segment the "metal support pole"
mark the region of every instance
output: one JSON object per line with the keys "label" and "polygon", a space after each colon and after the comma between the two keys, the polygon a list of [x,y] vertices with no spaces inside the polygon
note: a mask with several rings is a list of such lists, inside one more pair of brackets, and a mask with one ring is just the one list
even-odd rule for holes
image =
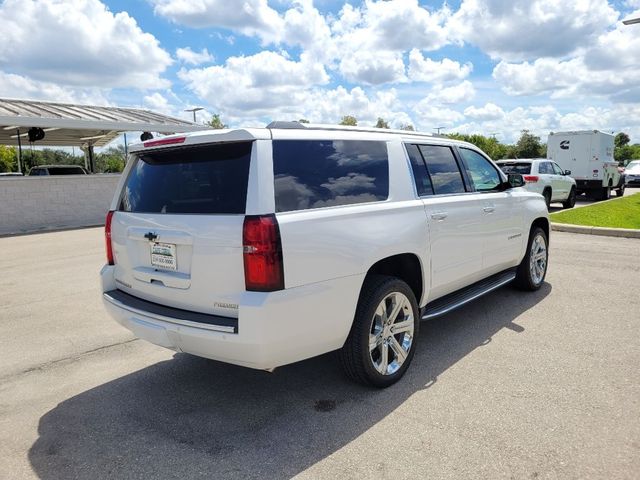
{"label": "metal support pole", "polygon": [[22,174],[22,147],[21,142],[20,131],[21,130],[17,129],[18,150],[18,172]]}
{"label": "metal support pole", "polygon": [[128,155],[128,151],[127,136],[125,131],[124,136],[124,140],[125,158],[125,162],[127,161]]}
{"label": "metal support pole", "polygon": [[92,144],[89,144],[87,150],[88,154],[90,171],[91,173],[95,173],[94,154],[94,148]]}

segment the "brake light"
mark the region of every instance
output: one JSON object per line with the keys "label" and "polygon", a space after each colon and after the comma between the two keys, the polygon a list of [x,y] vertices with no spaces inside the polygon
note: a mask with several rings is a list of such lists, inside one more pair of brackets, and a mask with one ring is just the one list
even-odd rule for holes
{"label": "brake light", "polygon": [[164,138],[156,140],[148,141],[143,143],[144,147],[150,147],[166,145],[173,144],[179,144],[184,143],[186,137],[171,137],[167,138]]}
{"label": "brake light", "polygon": [[115,212],[113,211],[108,211],[106,218],[105,225],[105,237],[106,251],[107,261],[108,265],[113,265],[115,264],[112,246],[112,237],[111,233],[112,223],[112,219]]}
{"label": "brake light", "polygon": [[274,291],[284,289],[283,256],[279,229],[275,214],[270,215],[246,216],[243,225],[243,250],[245,285],[247,291]]}
{"label": "brake light", "polygon": [[539,178],[538,176],[530,175],[524,175],[523,178],[526,183],[534,183],[538,182]]}

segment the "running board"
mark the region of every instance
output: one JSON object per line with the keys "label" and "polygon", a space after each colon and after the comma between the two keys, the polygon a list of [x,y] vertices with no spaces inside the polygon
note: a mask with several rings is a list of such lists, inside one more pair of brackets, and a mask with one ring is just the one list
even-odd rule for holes
{"label": "running board", "polygon": [[422,310],[422,320],[428,320],[443,315],[476,299],[513,281],[516,277],[516,273],[515,269],[508,269],[469,286],[428,303],[426,307]]}

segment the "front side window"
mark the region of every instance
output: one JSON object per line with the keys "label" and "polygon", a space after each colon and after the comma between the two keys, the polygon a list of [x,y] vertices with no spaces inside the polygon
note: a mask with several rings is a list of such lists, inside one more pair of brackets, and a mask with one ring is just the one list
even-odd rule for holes
{"label": "front side window", "polygon": [[387,147],[386,142],[343,140],[275,140],[273,144],[273,159],[275,200],[276,212],[283,212],[387,200],[389,193],[389,171]]}
{"label": "front side window", "polygon": [[490,161],[476,151],[464,148],[460,148],[460,153],[470,178],[474,186],[475,190],[479,192],[494,190],[503,182],[497,170]]}
{"label": "front side window", "polygon": [[563,171],[557,164],[553,163],[552,162],[552,167],[556,175],[564,175],[564,173]]}
{"label": "front side window", "polygon": [[420,145],[419,149],[425,161],[431,180],[435,194],[448,194],[461,193],[465,192],[465,188],[461,172],[451,148],[447,146],[427,145]]}

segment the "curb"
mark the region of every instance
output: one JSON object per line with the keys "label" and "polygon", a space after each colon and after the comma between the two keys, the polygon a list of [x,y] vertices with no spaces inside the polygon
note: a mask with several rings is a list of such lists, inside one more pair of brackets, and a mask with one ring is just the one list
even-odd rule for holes
{"label": "curb", "polygon": [[611,228],[567,224],[551,223],[551,229],[554,231],[558,231],[572,233],[597,235],[602,236],[620,237],[627,238],[635,238],[640,239],[640,230],[633,229]]}

